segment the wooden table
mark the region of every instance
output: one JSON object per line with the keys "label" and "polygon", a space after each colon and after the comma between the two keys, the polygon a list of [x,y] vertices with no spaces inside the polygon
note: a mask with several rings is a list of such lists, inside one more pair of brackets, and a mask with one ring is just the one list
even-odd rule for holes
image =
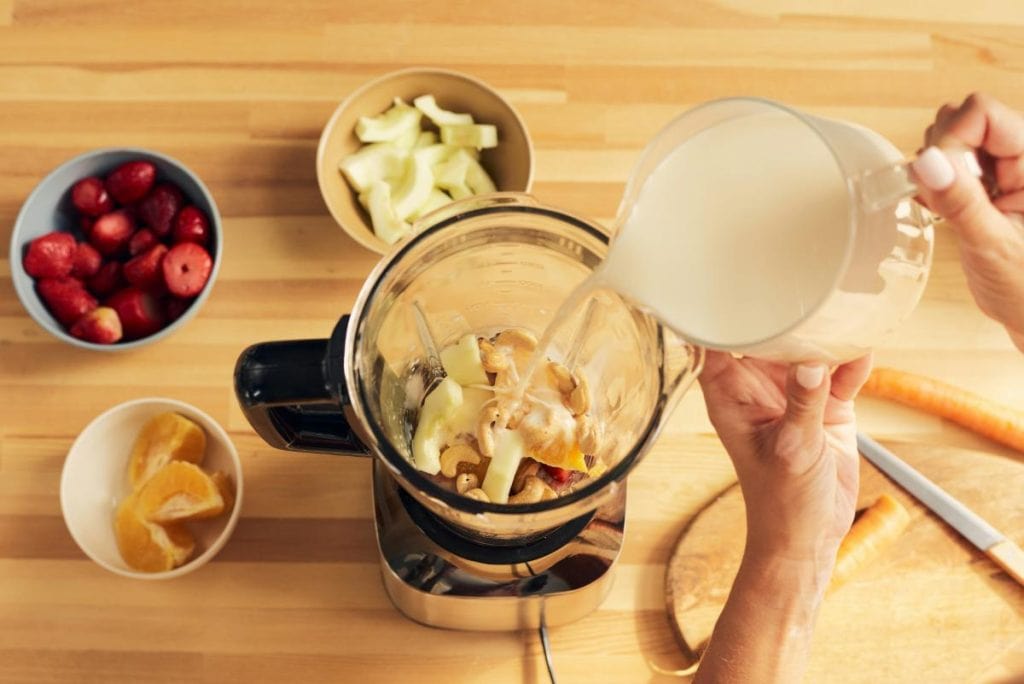
{"label": "wooden table", "polygon": [[[314,176],[314,152],[321,127],[342,96],[374,75],[402,66],[431,64],[467,71],[493,84],[519,107],[536,142],[536,196],[603,221],[613,216],[625,178],[640,148],[670,117],[699,101],[732,94],[762,95],[873,127],[912,153],[937,106],[981,88],[1023,108],[1024,6],[1017,0],[976,2],[889,0],[849,3],[812,0],[643,3],[529,0],[508,3],[186,1],[0,2],[0,243],[6,244],[17,209],[36,182],[58,163],[83,150],[106,145],[144,145],[179,157],[205,179],[223,211],[227,245],[219,282],[199,316],[170,340],[130,353],[97,355],[54,341],[28,318],[13,293],[6,259],[0,265],[0,578],[0,681],[163,681],[546,682],[533,634],[457,634],[416,626],[394,612],[379,582],[370,514],[368,461],[274,452],[253,435],[235,403],[229,381],[238,351],[253,341],[327,335],[337,315],[347,311],[375,258],[342,234],[322,206]],[[64,455],[75,435],[95,415],[119,401],[154,395],[180,398],[206,410],[228,428],[244,459],[247,495],[242,519],[231,542],[213,563],[184,579],[149,584],[118,578],[85,559],[66,532],[58,507],[58,479]],[[647,665],[683,666],[664,614],[662,567],[684,523],[735,478],[694,390],[685,398],[653,453],[631,479],[628,538],[611,596],[596,614],[551,634],[560,682],[676,681],[653,674]],[[931,374],[1002,400],[1024,405],[1024,361],[997,326],[974,310],[948,232],[940,229],[934,272],[921,308],[878,357],[880,362]],[[863,401],[862,426],[879,436],[995,448],[946,423],[899,408]],[[867,680],[836,662],[835,682]],[[907,651],[906,658],[927,659],[934,654]]]}

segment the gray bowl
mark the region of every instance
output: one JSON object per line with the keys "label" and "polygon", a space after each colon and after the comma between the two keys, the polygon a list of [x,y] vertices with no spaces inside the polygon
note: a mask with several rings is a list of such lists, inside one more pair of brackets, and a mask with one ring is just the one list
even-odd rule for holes
{"label": "gray bowl", "polygon": [[[10,243],[10,265],[13,283],[18,296],[28,313],[38,324],[55,337],[77,347],[101,351],[117,351],[136,348],[163,339],[181,327],[196,314],[208,297],[218,273],[222,257],[223,245],[221,221],[215,201],[208,190],[195,174],[180,162],[163,154],[140,148],[101,148],[80,155],[60,165],[39,183],[25,201],[16,219]],[[53,230],[78,234],[77,212],[71,203],[71,189],[75,182],[87,176],[104,177],[119,165],[131,160],[144,160],[153,163],[157,170],[157,182],[168,181],[178,185],[187,200],[206,213],[210,220],[212,268],[209,281],[187,310],[174,322],[152,335],[139,339],[107,345],[88,342],[71,336],[50,313],[36,292],[33,278],[24,271],[23,258],[29,242]]]}

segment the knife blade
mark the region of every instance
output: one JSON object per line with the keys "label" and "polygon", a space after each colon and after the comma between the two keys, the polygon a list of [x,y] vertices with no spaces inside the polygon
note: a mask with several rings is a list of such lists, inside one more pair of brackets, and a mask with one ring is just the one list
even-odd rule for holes
{"label": "knife blade", "polygon": [[984,553],[1024,587],[1024,551],[1010,539],[962,503],[865,433],[859,432],[857,436],[858,448],[865,458],[877,467]]}

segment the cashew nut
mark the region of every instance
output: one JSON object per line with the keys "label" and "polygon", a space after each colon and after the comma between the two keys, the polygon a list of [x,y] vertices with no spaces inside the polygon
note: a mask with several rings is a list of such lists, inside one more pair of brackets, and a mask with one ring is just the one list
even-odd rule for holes
{"label": "cashew nut", "polygon": [[490,502],[488,495],[482,489],[478,488],[474,488],[466,491],[463,495],[469,498],[484,502]]}
{"label": "cashew nut", "polygon": [[467,473],[469,472],[460,474],[456,477],[455,483],[456,491],[461,494],[466,494],[468,491],[473,490],[479,487],[479,477],[474,473]]}
{"label": "cashew nut", "polygon": [[576,386],[571,373],[567,367],[560,363],[552,361],[548,365],[548,369],[555,381],[558,391],[565,395],[569,395]]}
{"label": "cashew nut", "polygon": [[474,465],[480,464],[480,455],[472,446],[462,443],[451,445],[440,454],[441,472],[445,477],[451,478],[457,476],[459,463],[464,462]]}
{"label": "cashew nut", "polygon": [[498,334],[494,342],[500,346],[507,346],[516,349],[520,349],[528,351],[532,351],[538,346],[538,340],[533,334],[523,329],[517,328],[509,328]]}
{"label": "cashew nut", "polygon": [[528,478],[536,475],[540,468],[540,463],[532,459],[523,459],[513,480],[511,491],[517,493],[522,490]]}
{"label": "cashew nut", "polygon": [[509,364],[509,360],[507,356],[497,350],[491,342],[482,338],[478,340],[481,356],[481,360],[484,370],[491,373],[497,373],[506,369]]}
{"label": "cashew nut", "polygon": [[576,417],[576,438],[580,449],[583,453],[592,455],[596,453],[600,446],[601,431],[600,424],[588,415],[581,415]]}
{"label": "cashew nut", "polygon": [[488,457],[492,457],[494,453],[494,441],[493,424],[497,420],[499,413],[498,405],[496,398],[486,402],[482,407],[477,426],[477,438],[480,453]]}
{"label": "cashew nut", "polygon": [[590,406],[590,397],[588,383],[586,376],[581,373],[578,378],[576,386],[570,394],[568,403],[570,409],[574,415],[581,415],[587,412]]}
{"label": "cashew nut", "polygon": [[526,480],[522,490],[518,493],[509,497],[508,503],[515,504],[536,503],[542,500],[545,496],[545,490],[551,490],[541,479],[535,476],[529,476]]}

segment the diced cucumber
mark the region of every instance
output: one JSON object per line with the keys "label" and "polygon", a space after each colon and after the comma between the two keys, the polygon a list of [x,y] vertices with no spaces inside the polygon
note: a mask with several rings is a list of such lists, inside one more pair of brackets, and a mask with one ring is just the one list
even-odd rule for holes
{"label": "diced cucumber", "polygon": [[[467,188],[466,175],[472,158],[459,149],[447,159],[437,164],[434,168],[434,181],[437,186],[443,189],[450,190],[454,188]],[[451,195],[457,199],[454,194]]]}
{"label": "diced cucumber", "polygon": [[420,218],[452,202],[452,198],[442,190],[434,187],[424,204],[410,215],[408,220],[412,221],[416,221]]}
{"label": "diced cucumber", "polygon": [[412,154],[406,161],[406,167],[405,174],[394,195],[393,200],[394,212],[397,218],[404,221],[427,201],[435,183],[434,176],[428,163]]}
{"label": "diced cucumber", "polygon": [[475,436],[483,404],[495,397],[492,391],[471,387],[462,387],[463,402],[448,421],[448,434],[451,439],[461,434],[469,434]]}
{"label": "diced cucumber", "polygon": [[432,475],[437,474],[440,470],[440,450],[446,439],[446,423],[456,412],[463,402],[462,387],[451,378],[445,378],[437,387],[428,394],[424,400],[414,434],[412,447],[414,463],[418,469]]}
{"label": "diced cucumber", "polygon": [[405,154],[390,143],[374,143],[363,147],[358,151],[344,158],[339,165],[339,169],[357,192],[363,192],[375,181],[400,177],[404,170],[404,164]]}
{"label": "diced cucumber", "polygon": [[421,131],[418,135],[414,148],[423,148],[437,144],[439,139],[437,134],[433,131]]}
{"label": "diced cucumber", "polygon": [[525,455],[525,447],[523,437],[516,431],[498,428],[494,432],[494,454],[491,460],[481,487],[493,503],[507,503],[514,478],[520,462]]}
{"label": "diced cucumber", "polygon": [[433,123],[439,127],[451,124],[474,124],[472,116],[466,113],[457,113],[445,110],[439,107],[435,100],[434,96],[429,94],[417,97],[413,101],[414,106],[430,119]]}
{"label": "diced cucumber", "polygon": [[451,146],[442,144],[435,144],[413,150],[413,154],[417,157],[424,160],[432,169],[438,164],[448,159],[453,153],[461,148]]}
{"label": "diced cucumber", "polygon": [[359,199],[370,215],[375,234],[382,240],[390,245],[411,233],[411,226],[404,221],[397,218],[391,200],[391,188],[385,180],[379,180],[372,183],[365,192],[360,195]]}
{"label": "diced cucumber", "polygon": [[460,185],[447,188],[447,193],[451,196],[453,200],[461,200],[473,196],[473,192],[465,185]]}
{"label": "diced cucumber", "polygon": [[395,139],[392,144],[403,151],[407,153],[412,151],[418,139],[420,132],[418,127],[413,127],[404,132]]}
{"label": "diced cucumber", "polygon": [[466,184],[471,191],[475,194],[483,194],[496,192],[496,186],[490,177],[480,164],[479,162],[471,158],[466,171]]}
{"label": "diced cucumber", "polygon": [[467,333],[454,344],[447,346],[440,351],[440,358],[444,369],[448,376],[454,379],[461,385],[485,385],[489,384],[488,376],[483,368],[479,346],[476,335],[472,333]]}
{"label": "diced cucumber", "polygon": [[498,141],[496,126],[488,124],[454,124],[440,126],[442,142],[446,144],[483,149],[497,147]]}
{"label": "diced cucumber", "polygon": [[382,114],[375,117],[360,117],[356,126],[356,136],[363,142],[385,142],[395,140],[408,131],[414,129],[418,133],[420,120],[422,116],[421,112],[417,109],[396,98],[394,105]]}

